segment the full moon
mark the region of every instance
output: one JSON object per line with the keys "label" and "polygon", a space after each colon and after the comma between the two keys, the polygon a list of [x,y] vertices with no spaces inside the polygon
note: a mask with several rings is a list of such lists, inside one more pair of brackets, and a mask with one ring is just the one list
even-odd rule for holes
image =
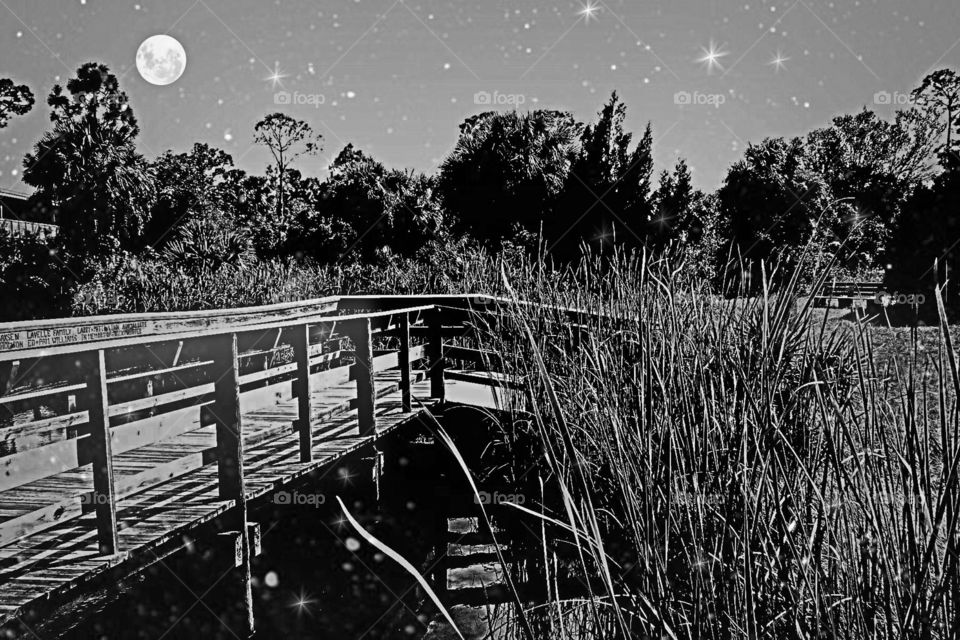
{"label": "full moon", "polygon": [[136,60],[137,69],[142,77],[148,82],[155,85],[169,85],[179,79],[185,69],[186,61],[186,53],[179,41],[169,35],[154,35],[143,42],[137,51]]}

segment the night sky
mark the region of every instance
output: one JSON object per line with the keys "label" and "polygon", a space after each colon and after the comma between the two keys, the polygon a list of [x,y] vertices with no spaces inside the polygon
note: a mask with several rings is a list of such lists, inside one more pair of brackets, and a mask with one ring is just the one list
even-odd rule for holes
{"label": "night sky", "polygon": [[[495,0],[275,0],[0,0],[0,75],[29,85],[37,97],[35,109],[0,132],[0,187],[28,190],[20,180],[22,158],[49,124],[45,100],[54,82],[65,82],[82,62],[101,61],[119,75],[141,124],[140,150],[150,159],[167,149],[186,150],[198,140],[230,151],[240,168],[262,173],[267,163],[267,152],[252,146],[252,126],[265,114],[279,109],[310,122],[325,137],[323,154],[298,166],[307,174],[322,175],[326,164],[348,141],[391,166],[433,171],[457,139],[457,126],[465,117],[491,107],[475,104],[477,93],[487,92],[497,108],[559,108],[590,120],[614,88],[628,104],[628,125],[639,135],[647,120],[653,121],[658,169],[672,165],[679,154],[688,159],[699,187],[714,189],[750,140],[800,134],[827,123],[833,115],[884,102],[901,103],[926,72],[945,66],[960,67],[960,3],[955,0],[607,0],[603,1]],[[134,59],[140,42],[155,34],[170,34],[186,48],[187,68],[179,80],[167,86],[150,85],[137,72]],[[275,95],[283,90],[301,104],[277,105]],[[893,107],[881,103],[876,109],[886,117]]]}

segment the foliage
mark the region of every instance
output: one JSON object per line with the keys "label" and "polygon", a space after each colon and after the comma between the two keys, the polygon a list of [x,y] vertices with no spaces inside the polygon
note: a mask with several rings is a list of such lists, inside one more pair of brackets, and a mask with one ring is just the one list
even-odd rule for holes
{"label": "foliage", "polygon": [[934,287],[946,284],[947,302],[954,307],[960,303],[960,277],[960,250],[957,245],[960,238],[960,211],[956,208],[960,198],[960,170],[954,169],[941,174],[931,185],[918,189],[907,202],[893,234],[891,266],[887,273],[887,281],[893,290],[905,293],[921,293],[932,299]]}
{"label": "foliage", "polygon": [[809,157],[800,139],[786,140],[777,138],[764,140],[761,144],[748,146],[744,158],[731,168],[718,194],[721,215],[729,221],[729,239],[734,252],[753,265],[754,283],[758,282],[760,260],[770,262],[775,256],[784,264],[799,265],[804,252],[810,251],[819,257],[838,250],[856,221],[843,204],[835,202],[829,186],[821,175],[811,168]]}
{"label": "foliage", "polygon": [[659,186],[653,197],[655,214],[649,225],[647,232],[649,245],[655,248],[662,248],[667,244],[689,233],[698,234],[697,228],[703,224],[695,220],[693,209],[694,203],[703,196],[693,188],[691,172],[682,158],[677,161],[673,174],[663,171],[660,177]]}
{"label": "foliage", "polygon": [[313,207],[306,207],[301,210],[297,233],[288,250],[300,255],[306,255],[323,262],[334,262],[359,258],[369,260],[385,252],[406,256],[412,256],[423,246],[442,237],[444,220],[442,210],[434,194],[433,180],[421,174],[388,169],[351,145],[347,145],[332,163],[328,178],[319,187]]}
{"label": "foliage", "polygon": [[209,216],[214,212],[233,209],[237,203],[231,187],[245,178],[245,173],[233,168],[233,158],[227,153],[203,143],[195,143],[190,152],[176,154],[168,150],[151,163],[157,186],[157,195],[144,241],[147,246],[158,248],[164,245],[179,226],[189,220]]}
{"label": "foliage", "polygon": [[467,119],[460,127],[460,136],[453,150],[440,166],[437,188],[457,230],[468,233],[486,243],[498,244],[512,236],[520,229],[536,233],[545,223],[550,224],[578,153],[578,139],[583,127],[567,112],[537,110],[523,114],[516,112],[486,112]]}
{"label": "foliage", "polygon": [[37,235],[13,236],[4,229],[0,227],[0,302],[0,321],[23,320],[54,315],[62,315],[68,311],[69,292],[66,288],[66,267],[57,253],[57,247],[46,239]]}
{"label": "foliage", "polygon": [[614,92],[599,113],[597,122],[586,126],[581,137],[580,152],[569,175],[559,213],[545,232],[556,253],[567,256],[577,255],[581,242],[597,247],[617,241],[635,246],[644,243],[653,208],[651,201],[651,179],[653,171],[652,148],[653,144],[652,127],[648,124],[642,139],[631,152],[632,133],[625,131],[626,106]]}
{"label": "foliage", "polygon": [[24,161],[24,181],[37,189],[32,199],[34,203],[55,212],[68,263],[79,279],[87,257],[100,257],[119,249],[135,249],[147,221],[155,194],[152,171],[136,149],[135,142],[139,129],[126,95],[120,90],[117,79],[104,65],[89,63],[79,68],[76,77],[67,82],[66,91],[56,84],[48,99],[54,129],[44,135]]}
{"label": "foliage", "polygon": [[227,266],[243,267],[251,263],[254,258],[252,242],[246,230],[237,226],[231,218],[222,212],[216,211],[202,217],[192,219],[180,227],[173,238],[162,251],[163,258],[169,263],[189,273],[215,272]]}
{"label": "foliage", "polygon": [[918,102],[929,109],[939,119],[943,121],[942,131],[946,133],[946,139],[940,151],[942,164],[948,167],[960,164],[960,160],[957,156],[957,145],[954,139],[954,128],[960,128],[960,76],[953,69],[940,69],[927,75],[913,92],[912,97]]}
{"label": "foliage", "polygon": [[27,85],[17,85],[11,80],[7,78],[0,78],[0,129],[6,128],[12,116],[22,116],[29,112],[35,101],[33,94]]}
{"label": "foliage", "polygon": [[[769,139],[749,147],[714,194],[696,191],[690,169],[682,158],[653,185],[653,131],[650,123],[637,143],[626,127],[627,107],[614,92],[589,125],[562,111],[485,112],[464,120],[456,146],[433,176],[391,169],[349,144],[336,156],[324,180],[302,174],[292,164],[320,152],[321,137],[306,123],[281,113],[269,114],[254,127],[254,140],[271,151],[273,162],[263,175],[250,175],[234,167],[230,154],[200,142],[184,153],[166,152],[148,165],[136,151],[137,122],[116,78],[105,66],[90,63],[49,96],[53,126],[25,159],[25,180],[38,188],[30,204],[43,215],[54,216],[63,228],[53,248],[65,267],[59,287],[66,294],[90,281],[95,291],[109,291],[111,276],[133,284],[146,265],[182,283],[192,277],[206,284],[239,282],[260,267],[348,270],[360,264],[389,273],[442,261],[444,268],[426,269],[448,285],[438,273],[453,273],[458,252],[474,252],[476,242],[509,257],[541,252],[559,266],[574,264],[583,251],[601,256],[617,246],[643,246],[655,253],[669,252],[718,288],[730,279],[722,267],[731,253],[750,260],[753,283],[760,282],[760,262],[776,257],[786,265],[804,265],[806,282],[829,255],[840,253],[835,270],[857,277],[891,262],[909,286],[925,289],[954,271],[949,253],[957,236],[949,206],[954,187],[948,162],[938,169],[934,158],[946,128],[949,148],[958,111],[957,75],[948,69],[929,75],[914,94],[917,104],[885,121],[869,110],[836,117],[829,125],[794,140]],[[4,80],[0,107],[15,114],[27,108],[29,90]],[[930,279],[914,266],[940,258],[940,278]],[[143,301],[150,287],[136,284],[140,294],[110,299]],[[191,304],[206,304],[207,297],[190,293]]]}

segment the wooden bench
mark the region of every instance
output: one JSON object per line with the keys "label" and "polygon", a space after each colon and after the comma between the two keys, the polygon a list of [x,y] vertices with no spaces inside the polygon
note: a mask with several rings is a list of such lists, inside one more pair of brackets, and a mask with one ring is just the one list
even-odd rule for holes
{"label": "wooden bench", "polygon": [[879,282],[847,281],[834,280],[825,284],[823,288],[818,295],[814,296],[814,307],[821,308],[827,308],[833,306],[831,302],[836,300],[836,308],[853,308],[859,302],[866,303],[875,299],[883,290],[883,283]]}

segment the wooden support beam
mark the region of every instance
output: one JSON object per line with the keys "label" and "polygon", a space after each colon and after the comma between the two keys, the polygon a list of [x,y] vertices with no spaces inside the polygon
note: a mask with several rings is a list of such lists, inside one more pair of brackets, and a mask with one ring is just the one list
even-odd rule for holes
{"label": "wooden support beam", "polygon": [[90,443],[94,490],[92,496],[92,500],[95,507],[99,546],[102,554],[112,555],[118,552],[118,543],[115,486],[109,422],[109,402],[107,392],[105,353],[102,349],[90,353],[85,360],[85,378],[87,387],[83,397],[84,408],[88,411],[90,431]]}
{"label": "wooden support beam", "polygon": [[449,470],[449,452],[437,434],[433,432],[432,457],[434,477],[434,490],[432,526],[433,550],[433,564],[430,573],[431,585],[435,593],[442,599],[446,598],[448,591],[448,561],[447,554],[448,550],[449,528],[448,516],[451,503],[451,492]]}
{"label": "wooden support beam", "polygon": [[310,373],[310,326],[306,324],[292,328],[291,338],[297,370],[297,376],[294,382],[294,393],[297,397],[298,407],[298,418],[296,424],[299,435],[300,457],[301,462],[309,462],[313,459],[312,448],[312,434],[310,421],[311,411],[310,400],[311,396]]}
{"label": "wooden support beam", "polygon": [[254,630],[252,583],[244,475],[242,425],[240,405],[240,378],[238,358],[237,334],[232,333],[211,337],[213,363],[211,372],[214,382],[214,401],[211,411],[216,430],[218,477],[218,491],[221,499],[235,501],[235,505],[227,515],[226,519],[231,529],[237,532],[240,555],[238,567],[237,601],[244,607],[244,637],[252,637]]}
{"label": "wooden support beam", "polygon": [[429,354],[429,365],[428,369],[431,382],[431,396],[443,400],[445,395],[444,380],[443,328],[443,315],[441,310],[435,310],[430,315],[428,321],[430,331]]}
{"label": "wooden support beam", "polygon": [[357,383],[357,404],[359,431],[361,436],[365,436],[375,434],[375,404],[374,367],[372,345],[371,324],[369,319],[364,319],[357,322],[353,331],[353,338],[355,350],[355,358],[354,371]]}
{"label": "wooden support beam", "polygon": [[400,384],[402,412],[412,412],[411,385],[410,348],[410,319],[408,313],[403,313],[401,319],[399,333],[399,340],[400,344],[399,348],[398,363],[400,368],[401,380]]}
{"label": "wooden support beam", "polygon": [[230,500],[242,500],[244,494],[242,429],[240,410],[240,381],[236,333],[212,337],[213,353],[212,375],[214,382],[214,402],[210,410],[216,429],[218,468],[218,486],[221,499]]}

